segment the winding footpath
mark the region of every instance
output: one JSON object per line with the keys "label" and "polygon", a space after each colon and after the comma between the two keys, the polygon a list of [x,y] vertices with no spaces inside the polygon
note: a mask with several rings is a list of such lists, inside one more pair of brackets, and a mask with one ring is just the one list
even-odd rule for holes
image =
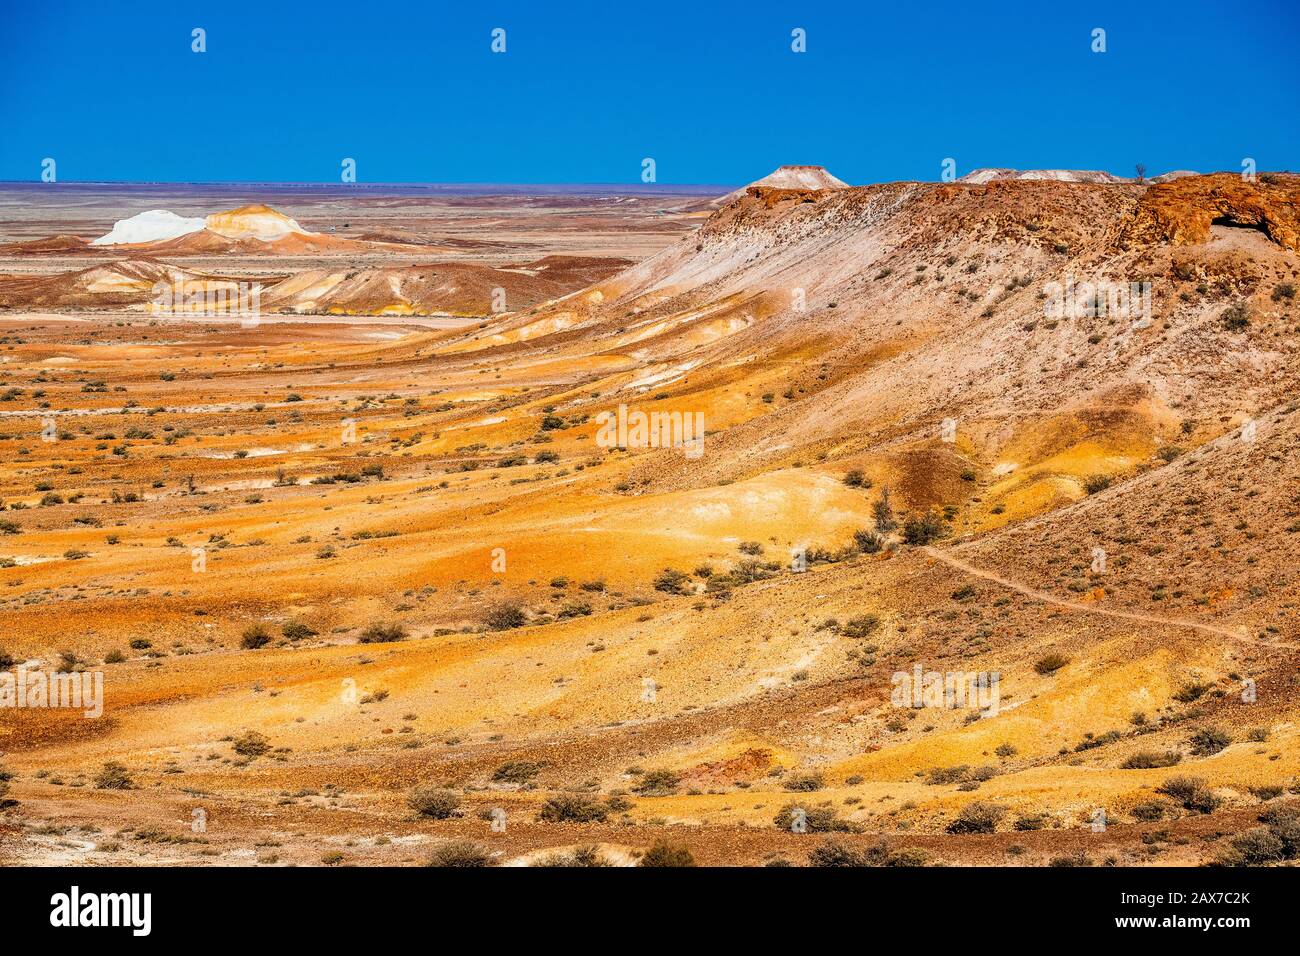
{"label": "winding footpath", "polygon": [[1263,641],[1250,636],[1248,630],[1244,625],[1238,630],[1181,618],[1170,618],[1104,608],[1091,604],[1059,598],[1049,593],[976,567],[946,551],[926,545],[922,550],[935,559],[962,572],[997,584],[1039,601],[1077,612],[1145,623],[1193,629],[1268,649],[1300,649],[1300,645],[1289,643]]}

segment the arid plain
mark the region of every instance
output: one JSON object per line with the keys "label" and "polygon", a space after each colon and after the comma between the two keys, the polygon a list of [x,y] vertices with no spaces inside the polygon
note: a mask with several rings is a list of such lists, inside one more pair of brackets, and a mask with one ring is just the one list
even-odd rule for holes
{"label": "arid plain", "polygon": [[[1115,865],[1290,862],[1300,850],[1300,626],[1300,303],[1300,176],[1179,175],[1152,181],[991,171],[964,181],[848,187],[818,168],[797,167],[729,195],[638,191],[497,193],[247,187],[13,187],[0,191],[0,650],[6,668],[103,673],[103,716],[43,707],[0,707],[0,861],[10,863],[257,865],[630,863],[779,864]],[[704,422],[703,437],[681,448],[607,439],[604,420],[618,408]],[[919,673],[997,675],[995,701],[897,700],[897,690]],[[259,288],[255,315],[227,307],[249,285]]]}

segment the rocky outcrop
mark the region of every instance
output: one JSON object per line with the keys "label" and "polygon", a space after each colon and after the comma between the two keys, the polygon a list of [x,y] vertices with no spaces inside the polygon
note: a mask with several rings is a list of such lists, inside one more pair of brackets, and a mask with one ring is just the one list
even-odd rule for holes
{"label": "rocky outcrop", "polygon": [[1222,173],[1206,176],[1186,177],[1152,186],[1141,198],[1134,220],[1121,235],[1121,244],[1126,248],[1165,243],[1189,245],[1208,241],[1214,224],[1258,229],[1283,248],[1300,252],[1300,175],[1264,173],[1252,182],[1236,174]]}

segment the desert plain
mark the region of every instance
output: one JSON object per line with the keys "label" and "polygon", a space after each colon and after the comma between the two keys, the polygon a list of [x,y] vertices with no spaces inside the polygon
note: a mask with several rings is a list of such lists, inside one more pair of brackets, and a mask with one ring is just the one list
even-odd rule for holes
{"label": "desert plain", "polygon": [[[954,182],[848,186],[817,167],[790,167],[737,191],[6,185],[0,193],[0,661],[7,670],[102,675],[102,715],[55,707],[0,706],[0,862],[14,864],[327,865],[681,863],[708,865],[1172,865],[1288,863],[1296,857],[1300,793],[1300,355],[1300,176],[1184,173],[1142,182],[1082,173],[991,170]],[[981,675],[978,695],[898,696],[930,676]],[[663,431],[610,433],[620,410],[661,422]]]}

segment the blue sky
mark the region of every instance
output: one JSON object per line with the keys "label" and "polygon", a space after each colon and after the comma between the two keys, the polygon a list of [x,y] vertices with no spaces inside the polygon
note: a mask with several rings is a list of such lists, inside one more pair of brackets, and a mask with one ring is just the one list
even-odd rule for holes
{"label": "blue sky", "polygon": [[[744,183],[784,163],[821,163],[850,183],[940,178],[942,159],[953,157],[959,175],[981,166],[1098,168],[1129,176],[1140,161],[1152,175],[1175,168],[1240,170],[1243,157],[1254,157],[1260,169],[1300,169],[1300,2],[1201,2],[794,3],[788,2],[511,3],[269,2],[7,2],[0,18],[0,180],[39,180],[42,158],[55,158],[60,180],[338,182],[342,158],[355,158],[359,182],[639,183],[643,157],[654,158],[659,183]],[[206,29],[207,53],[191,53],[192,28]],[[791,52],[791,29],[806,29],[807,53]],[[494,27],[506,29],[506,54],[489,50]],[[1091,32],[1106,29],[1106,53],[1091,52]]]}

